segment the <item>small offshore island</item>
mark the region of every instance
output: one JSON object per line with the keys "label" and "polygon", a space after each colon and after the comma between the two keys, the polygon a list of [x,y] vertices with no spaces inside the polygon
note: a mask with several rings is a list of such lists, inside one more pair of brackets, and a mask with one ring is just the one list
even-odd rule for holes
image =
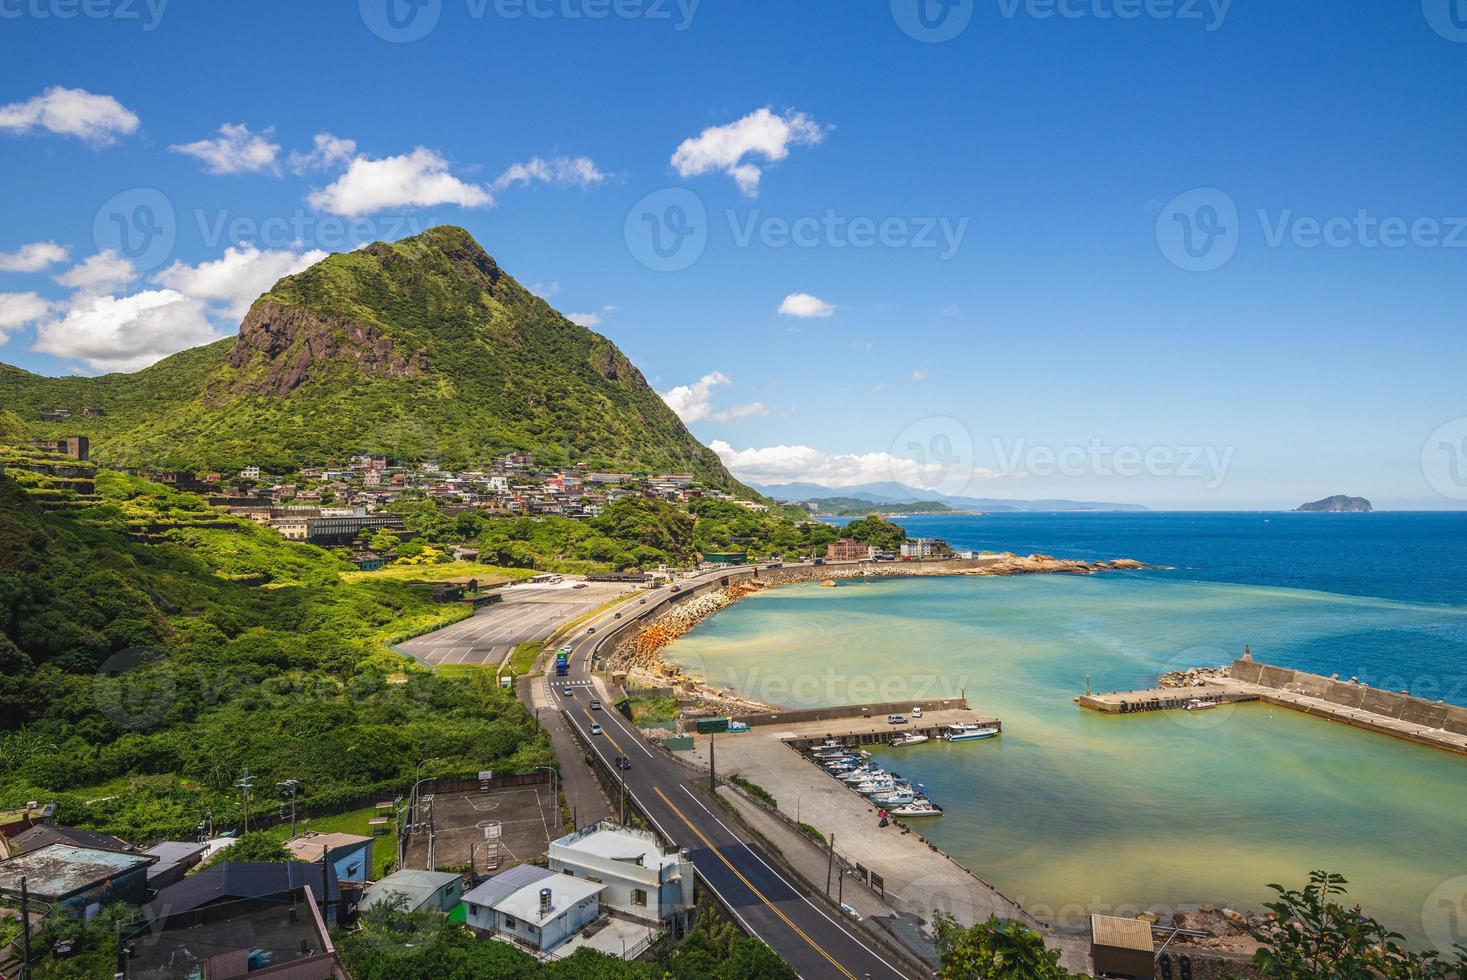
{"label": "small offshore island", "polygon": [[1294,513],[1373,513],[1373,507],[1369,500],[1362,497],[1342,495],[1333,495],[1322,499],[1306,503],[1295,509]]}

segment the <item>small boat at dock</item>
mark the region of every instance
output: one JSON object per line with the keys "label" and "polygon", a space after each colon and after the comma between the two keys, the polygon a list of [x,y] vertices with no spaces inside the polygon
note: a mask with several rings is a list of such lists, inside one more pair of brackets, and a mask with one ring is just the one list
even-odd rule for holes
{"label": "small boat at dock", "polygon": [[927,735],[914,732],[910,732],[894,737],[889,744],[893,746],[902,746],[920,744],[929,741],[929,736]]}
{"label": "small boat at dock", "polygon": [[993,725],[974,723],[957,723],[946,726],[940,737],[945,741],[952,742],[992,738],[999,734],[999,728]]}
{"label": "small boat at dock", "polygon": [[1188,701],[1184,706],[1184,710],[1190,711],[1211,709],[1217,707],[1221,703],[1216,699],[1211,698],[1205,699],[1195,698]]}
{"label": "small boat at dock", "polygon": [[940,816],[944,813],[942,808],[925,797],[917,797],[911,802],[894,808],[889,811],[891,817],[907,817]]}

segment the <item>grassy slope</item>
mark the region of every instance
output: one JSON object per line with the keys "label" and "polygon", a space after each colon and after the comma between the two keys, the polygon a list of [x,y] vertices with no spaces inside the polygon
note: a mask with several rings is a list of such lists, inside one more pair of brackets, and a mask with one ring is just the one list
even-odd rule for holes
{"label": "grassy slope", "polygon": [[[14,482],[0,475],[0,805],[45,797],[63,803],[62,817],[142,840],[185,833],[209,810],[222,827],[238,817],[232,783],[246,764],[266,788],[287,777],[305,781],[305,804],[329,804],[400,786],[420,759],[439,756],[439,773],[522,768],[549,761],[548,744],[531,717],[483,671],[441,676],[417,669],[384,643],[463,617],[467,607],[436,605],[406,583],[341,581],[342,563],[319,548],[284,541],[268,529],[225,517],[224,527],[196,525],[221,519],[194,497],[114,473],[102,472],[97,505],[66,511],[40,512]],[[145,522],[166,536],[160,543],[140,544],[124,532]]]}

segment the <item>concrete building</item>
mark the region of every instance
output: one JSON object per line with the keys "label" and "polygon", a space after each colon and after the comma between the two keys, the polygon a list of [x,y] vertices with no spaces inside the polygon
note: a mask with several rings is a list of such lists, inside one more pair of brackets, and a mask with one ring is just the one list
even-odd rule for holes
{"label": "concrete building", "polygon": [[365,883],[372,873],[373,840],[369,837],[345,833],[329,833],[307,832],[286,842],[285,847],[298,861],[320,863],[323,853],[335,870],[338,881],[345,883]]}
{"label": "concrete building", "polygon": [[387,876],[374,884],[359,907],[362,912],[381,905],[390,906],[397,905],[409,912],[428,911],[449,912],[463,899],[462,876],[456,873],[406,869]]}
{"label": "concrete building", "polygon": [[900,551],[901,558],[922,559],[948,557],[953,553],[946,541],[939,539],[917,538],[905,541],[901,544]]}
{"label": "concrete building", "polygon": [[465,895],[467,925],[483,933],[513,940],[534,950],[550,952],[602,915],[598,898],[606,885],[572,877],[523,863],[483,883]]}
{"label": "concrete building", "polygon": [[148,888],[157,890],[175,883],[183,878],[187,871],[200,863],[208,847],[205,843],[166,841],[147,849],[144,853],[157,858],[157,863],[149,868],[147,878]]}
{"label": "concrete building", "polygon": [[660,923],[692,908],[694,903],[694,870],[692,861],[684,852],[665,851],[653,833],[603,821],[551,842],[548,854],[550,870],[606,886],[600,897],[602,907],[634,917]]}
{"label": "concrete building", "polygon": [[147,870],[157,859],[147,855],[81,847],[67,843],[54,843],[0,863],[0,894],[10,897],[19,896],[21,879],[25,877],[29,894],[38,901],[62,907],[70,918],[93,918],[104,904],[118,901],[141,905],[147,894]]}

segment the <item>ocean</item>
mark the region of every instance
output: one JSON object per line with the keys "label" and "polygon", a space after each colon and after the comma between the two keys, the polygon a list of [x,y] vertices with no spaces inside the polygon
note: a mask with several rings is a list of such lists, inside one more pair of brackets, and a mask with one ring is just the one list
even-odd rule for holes
{"label": "ocean", "polygon": [[723,611],[668,648],[667,658],[754,699],[793,706],[965,695],[975,709],[1001,717],[1005,734],[989,742],[926,745],[883,752],[879,761],[922,783],[947,814],[921,823],[921,833],[1043,918],[1080,929],[1091,912],[1125,913],[1219,903],[1258,908],[1273,881],[1297,887],[1317,867],[1349,877],[1353,898],[1417,944],[1450,945],[1467,917],[1467,758],[1259,704],[1119,718],[1082,710],[1072,700],[1083,691],[1149,687],[1166,668],[1227,663],[1249,645],[1255,658],[1467,705],[1467,583],[1460,577],[1467,514],[1336,515],[1147,513],[938,516],[901,519],[911,534],[946,538],[953,546],[1092,559],[1130,557],[1171,568],[1097,575],[869,580],[771,589]]}

